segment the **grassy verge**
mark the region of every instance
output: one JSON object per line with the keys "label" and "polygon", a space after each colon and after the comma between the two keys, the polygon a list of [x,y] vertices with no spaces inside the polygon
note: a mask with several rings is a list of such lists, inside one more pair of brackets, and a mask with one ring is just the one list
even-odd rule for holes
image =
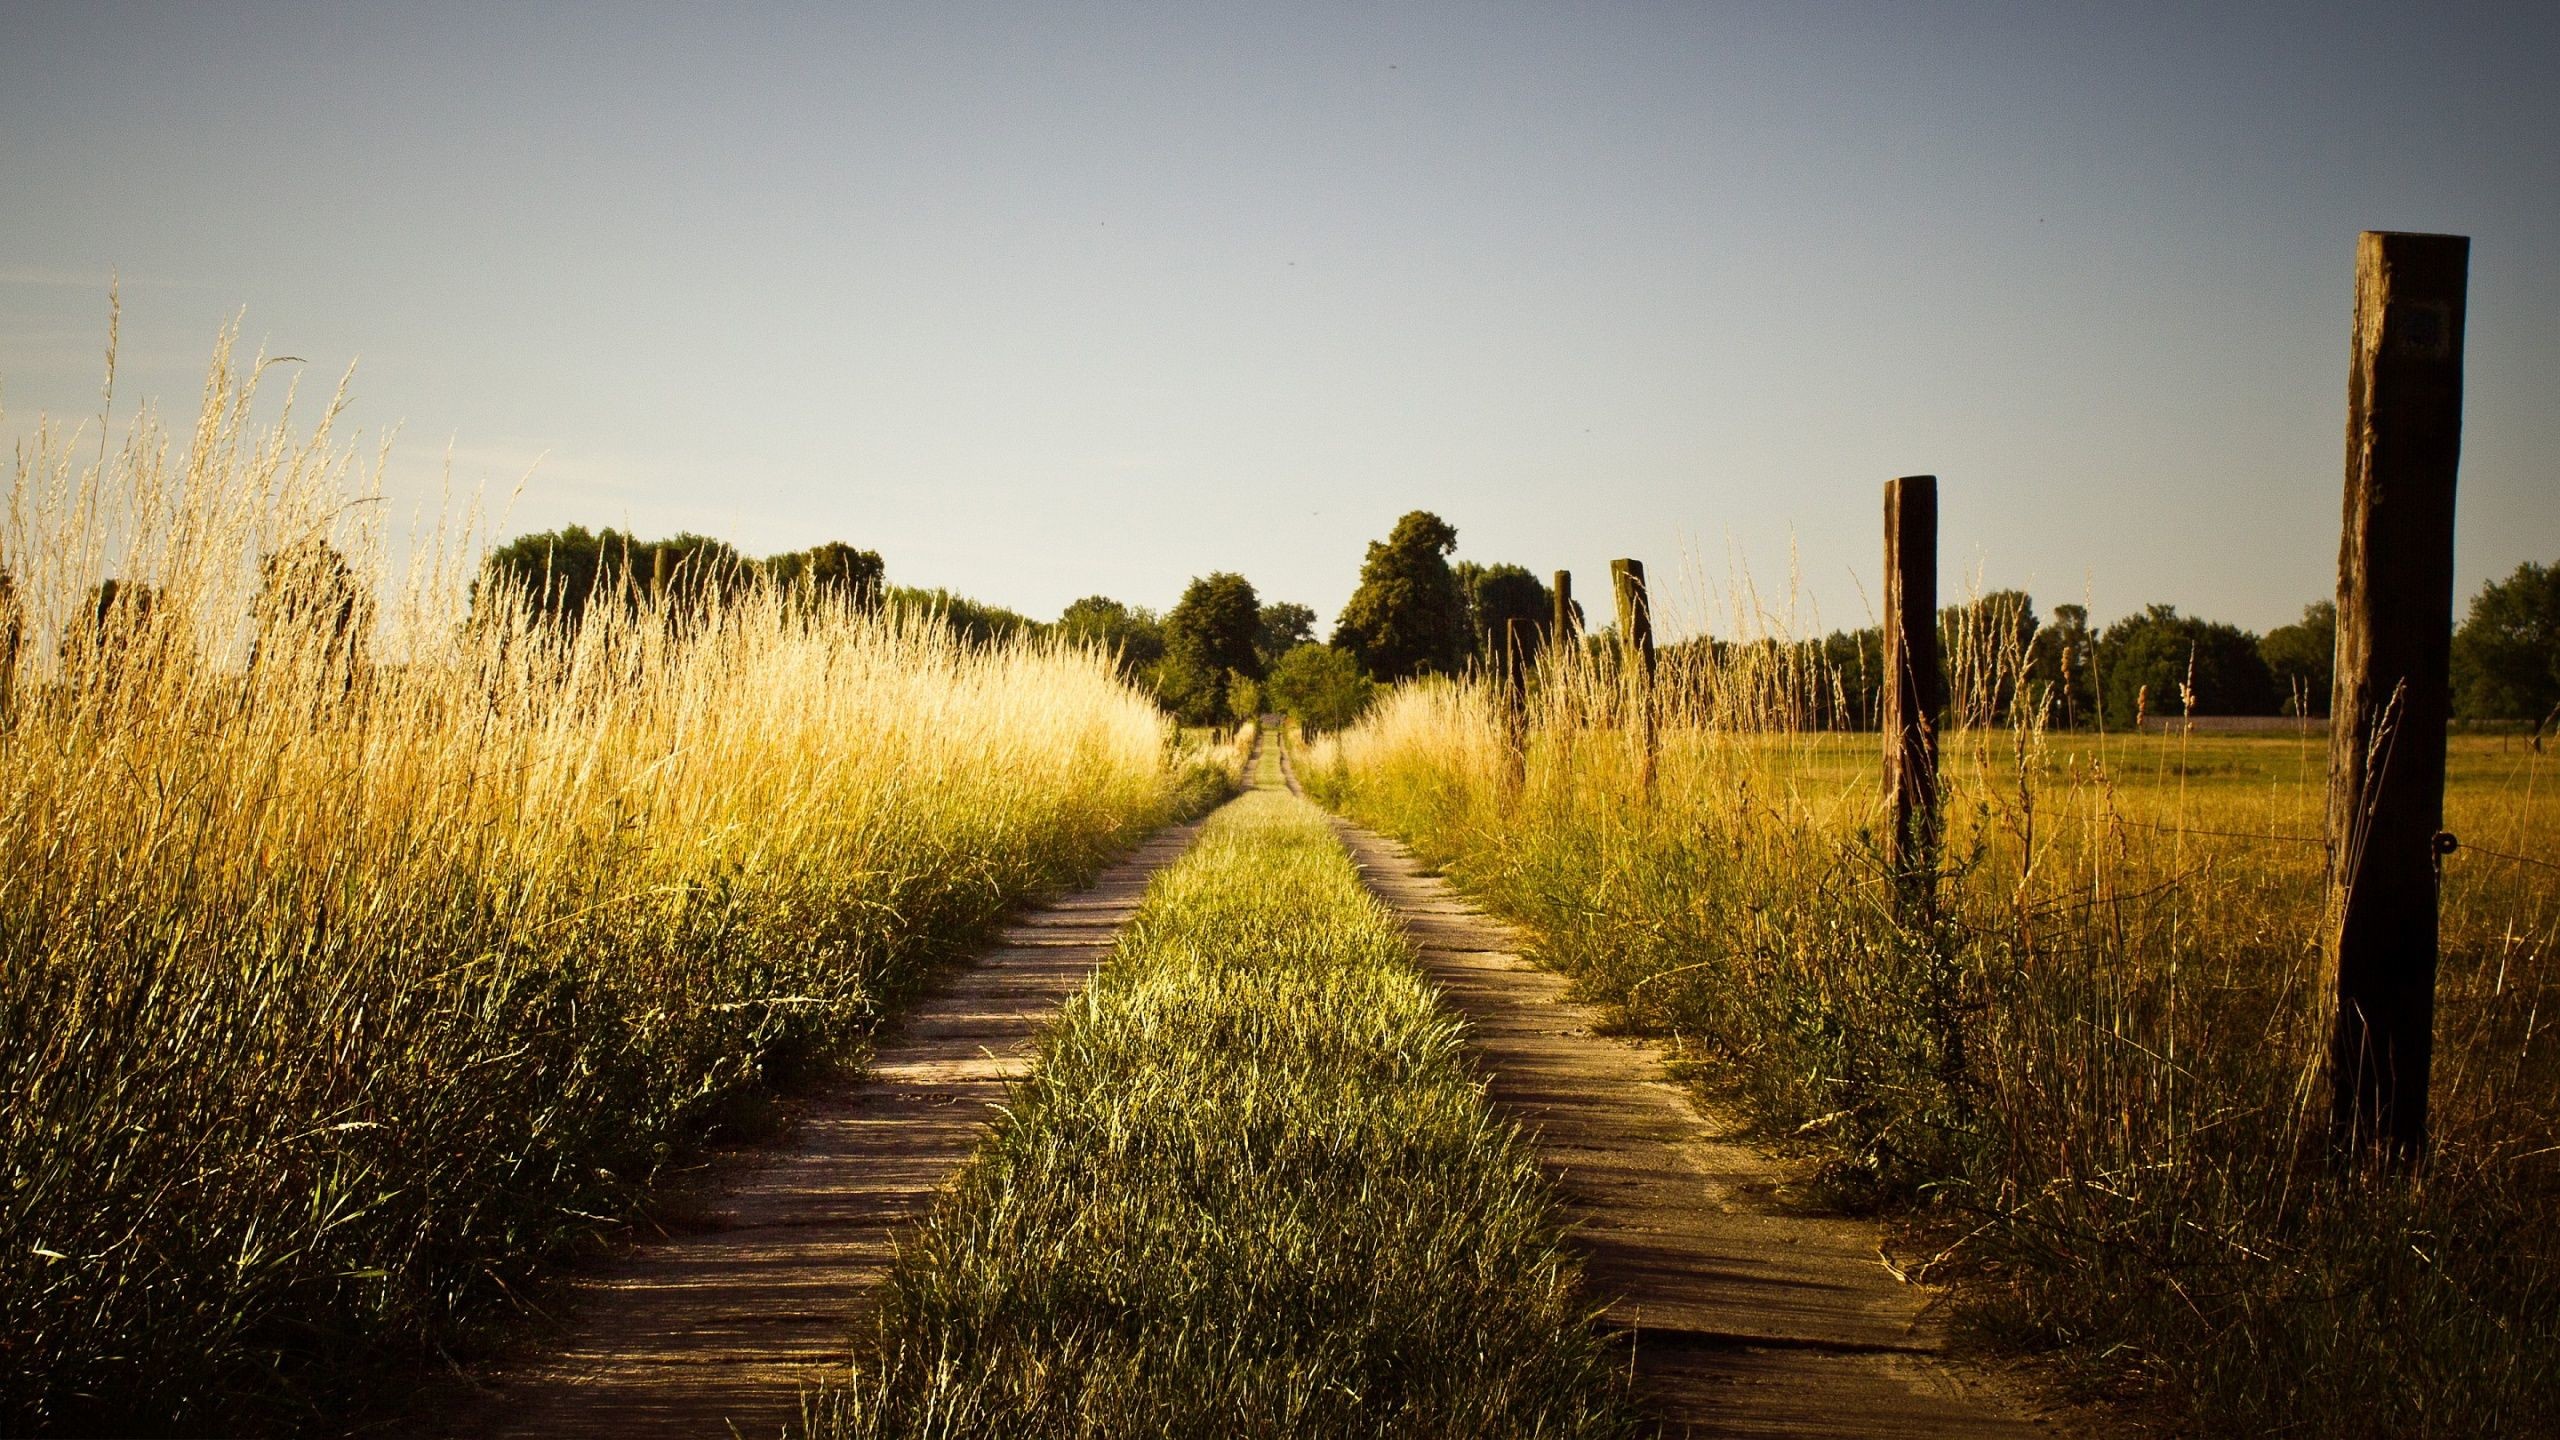
{"label": "grassy verge", "polygon": [[1392,919],[1367,893],[1319,814],[1303,801],[1263,790],[1216,816],[1191,853],[1159,879],[1120,947],[1047,1039],[1037,1074],[893,1274],[869,1369],[822,1401],[814,1428],[825,1436],[1598,1436],[1628,1432],[1608,1359],[1586,1320],[1529,1147],[1486,1109],[1458,1040]]}
{"label": "grassy verge", "polygon": [[[547,1258],[589,1241],[642,1202],[652,1176],[768,1084],[845,1057],[918,975],[1028,893],[1073,883],[1168,813],[1231,784],[1240,755],[1198,757],[1178,796],[1162,720],[1096,656],[1026,645],[968,646],[929,622],[894,623],[767,589],[719,607],[600,601],[567,633],[486,592],[467,602],[468,554],[423,553],[409,594],[343,587],[344,568],[261,588],[262,557],[328,536],[370,581],[382,539],[358,529],[326,437],[250,423],[249,386],[220,369],[189,448],[144,434],[101,462],[90,444],[22,452],[1,553],[14,569],[0,613],[0,1096],[0,1432],[270,1432],[312,1425],[381,1378],[480,1335]],[[101,577],[148,580],[152,602],[97,603]]]}
{"label": "grassy verge", "polygon": [[[2003,728],[1949,736],[1949,863],[1941,922],[1915,929],[1895,919],[1872,839],[1880,808],[1875,736],[1773,733],[1699,676],[1695,712],[1673,707],[1656,793],[1643,797],[1604,683],[1549,676],[1524,774],[1507,759],[1501,715],[1480,690],[1408,686],[1357,730],[1307,756],[1301,772],[1330,803],[1409,841],[1492,907],[1528,925],[1540,956],[1640,1028],[1676,1039],[1706,1082],[1786,1143],[1813,1146],[1843,1200],[1891,1207],[1911,1225],[1905,1259],[1960,1287],[1963,1315],[1985,1335],[2064,1357],[2063,1375],[2175,1434],[2373,1436],[2534,1434],[2560,1409],[2560,1039],[2552,1029],[2560,892],[2552,873],[2476,852],[2447,862],[2432,1167],[2412,1179],[2333,1173],[2320,1143],[2319,844],[2324,766],[2319,740],[2134,738]],[[2560,852],[2560,816],[2540,757],[2484,737],[2456,741],[2448,823],[2471,846],[2531,856]]]}

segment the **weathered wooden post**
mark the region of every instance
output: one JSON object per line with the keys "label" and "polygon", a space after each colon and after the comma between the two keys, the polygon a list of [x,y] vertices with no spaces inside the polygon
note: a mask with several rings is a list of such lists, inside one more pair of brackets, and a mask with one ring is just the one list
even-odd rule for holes
{"label": "weathered wooden post", "polygon": [[1560,569],[1554,572],[1553,595],[1553,612],[1550,631],[1550,643],[1570,650],[1578,641],[1578,623],[1573,609],[1571,571]]}
{"label": "weathered wooden post", "polygon": [[2415,1160],[2426,1147],[2438,928],[2438,865],[2453,843],[2441,830],[2453,603],[2454,506],[2460,434],[2468,238],[2366,231],[2359,240],[2355,329],[2350,375],[2327,823],[2330,922],[2324,956],[2335,986],[2336,1010],[2329,1051],[2333,1140],[2351,1153],[2378,1146],[2395,1162]]}
{"label": "weathered wooden post", "polygon": [[1884,854],[1901,900],[1915,913],[1925,918],[1934,906],[1939,841],[1938,714],[1944,699],[1938,651],[1936,604],[1937,517],[1935,476],[1905,476],[1886,483],[1882,725],[1886,792],[1891,813]]}
{"label": "weathered wooden post", "polygon": [[[1508,782],[1514,790],[1525,784],[1530,736],[1528,697],[1528,681],[1533,659],[1534,624],[1514,618],[1505,620],[1502,639],[1501,682]],[[1525,624],[1531,630],[1528,635],[1521,634]]]}
{"label": "weathered wooden post", "polygon": [[1655,652],[1644,566],[1638,559],[1622,558],[1611,562],[1622,669],[1628,690],[1632,727],[1638,755],[1640,785],[1649,800],[1655,788],[1657,763],[1653,685],[1655,664]]}

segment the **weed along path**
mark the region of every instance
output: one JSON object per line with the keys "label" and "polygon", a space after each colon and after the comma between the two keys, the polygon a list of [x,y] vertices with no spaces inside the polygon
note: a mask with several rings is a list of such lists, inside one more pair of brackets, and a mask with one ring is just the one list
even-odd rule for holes
{"label": "weed along path", "polygon": [[1774,1199],[1780,1172],[1771,1160],[1701,1114],[1648,1049],[1596,1033],[1598,1012],[1569,1000],[1566,980],[1521,958],[1518,932],[1484,914],[1392,840],[1333,817],[1366,883],[1405,923],[1431,979],[1467,1021],[1495,1103],[1530,1127],[1569,1217],[1591,1291],[1632,1344],[1639,1399],[1672,1437],[2049,1437],[2060,1433],[1993,1382],[1948,1358],[1942,1333],[1924,1312],[1928,1293],[1899,1281],[1882,1265],[1875,1225],[1791,1212]]}
{"label": "weed along path", "polygon": [[754,1158],[708,1202],[708,1224],[639,1245],[563,1283],[568,1327],[542,1359],[498,1380],[472,1432],[526,1437],[774,1436],[799,1418],[802,1388],[844,1361],[853,1312],[893,1259],[893,1234],[920,1218],[985,1133],[992,1110],[1028,1069],[1035,1036],[1105,955],[1157,873],[1184,852],[1201,826],[1196,822],[1162,830],[1080,892],[1025,914],[885,1034],[860,1078],[804,1106],[789,1145]]}

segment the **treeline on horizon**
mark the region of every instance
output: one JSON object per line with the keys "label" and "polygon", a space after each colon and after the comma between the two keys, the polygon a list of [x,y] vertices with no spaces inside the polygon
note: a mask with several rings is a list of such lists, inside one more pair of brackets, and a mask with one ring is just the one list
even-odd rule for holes
{"label": "treeline on horizon", "polygon": [[[572,629],[597,604],[656,604],[677,615],[770,585],[864,612],[891,609],[932,615],[972,642],[1044,637],[1112,651],[1125,676],[1186,725],[1227,725],[1275,709],[1320,732],[1356,720],[1380,684],[1489,667],[1509,650],[1532,656],[1548,644],[1554,608],[1552,590],[1524,565],[1453,560],[1458,531],[1431,511],[1412,511],[1366,551],[1358,586],[1325,642],[1316,640],[1317,613],[1305,604],[1264,600],[1245,576],[1224,570],[1194,578],[1172,609],[1160,612],[1097,594],[1076,600],[1053,622],[944,590],[891,585],[881,554],[838,541],[755,559],[719,539],[686,532],[661,540],[575,526],[520,536],[489,553],[472,588],[475,614],[496,593],[530,606],[537,621]],[[2043,617],[2027,592],[2000,589],[1941,610],[1940,659],[1968,725],[2010,720],[2023,694],[2052,726],[2132,728],[2147,718],[2195,716],[2326,716],[2331,692],[2336,607],[2324,599],[2265,635],[2154,603],[2098,629],[2083,605],[2059,604]],[[2476,593],[2452,641],[2455,716],[2467,721],[2523,722],[2538,735],[2560,721],[2560,565],[2527,564]],[[1663,647],[1666,677],[1726,665],[1755,650],[1762,674],[1802,677],[1778,709],[1809,729],[1873,729],[1881,708],[1882,630],[1872,625],[1804,641],[1690,639]],[[300,610],[324,606],[351,675],[361,664],[374,605],[343,556],[316,541],[264,560],[258,617],[309,627]],[[158,598],[148,585],[108,579],[91,589],[83,618],[62,633],[63,664],[91,663],[149,625]],[[26,629],[9,574],[0,568],[0,686],[13,676]],[[1615,648],[1613,625],[1583,635],[1595,656]]]}

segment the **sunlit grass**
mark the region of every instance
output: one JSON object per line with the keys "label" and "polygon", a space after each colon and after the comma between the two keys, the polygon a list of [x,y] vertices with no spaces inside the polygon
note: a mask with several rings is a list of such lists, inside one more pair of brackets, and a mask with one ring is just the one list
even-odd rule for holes
{"label": "sunlit grass", "polygon": [[[566,636],[535,621],[520,596],[484,594],[464,620],[469,551],[429,535],[403,584],[383,586],[380,533],[323,421],[307,432],[253,420],[255,387],[221,356],[191,439],[144,426],[113,450],[58,434],[20,455],[4,547],[20,615],[0,753],[0,1146],[0,1429],[270,1429],[342,1403],[379,1374],[472,1339],[544,1262],[633,1210],[654,1173],[766,1083],[841,1061],[932,961],[982,931],[1015,897],[1075,881],[1179,804],[1167,727],[1099,656],[1031,645],[965,646],[928,618],[876,621],[809,595],[762,591],[717,611],[630,597]],[[353,619],[324,567],[302,567],[259,600],[260,559],[324,541],[349,554],[365,606]],[[96,615],[88,588],[105,576],[149,582],[156,601]]]}
{"label": "sunlit grass", "polygon": [[1583,1310],[1536,1162],[1522,1138],[1490,1115],[1460,1041],[1392,918],[1366,892],[1320,815],[1303,800],[1264,790],[1219,813],[1191,854],[1158,880],[1111,960],[1066,1011],[992,1139],[899,1262],[877,1329],[863,1336],[862,1374],[820,1403],[818,1433],[859,1436],[1589,1436],[1627,1433],[1617,1381]]}
{"label": "sunlit grass", "polygon": [[2179,1433],[2367,1435],[2531,1433],[2560,1405],[2559,1055],[2552,1029],[2560,873],[2488,853],[2560,858],[2550,761],[2516,740],[2456,738],[2447,821],[2468,847],[2447,860],[2432,1167],[2413,1179],[2334,1174],[2322,1144],[2320,939],[2326,766],[2322,738],[2104,735],[2047,730],[2030,718],[1946,737],[1948,848],[1934,925],[1898,914],[1874,838],[1884,822],[1880,736],[1791,731],[1782,698],[1821,678],[1775,674],[1746,646],[1721,674],[1694,661],[1664,678],[1661,782],[1646,798],[1621,727],[1627,692],[1607,668],[1549,664],[1533,702],[1525,766],[1507,748],[1499,698],[1474,685],[1409,685],[1359,728],[1312,750],[1302,772],[1334,804],[1411,840],[1467,886],[1535,930],[1539,954],[1643,1028],[1675,1037],[1712,1085],[1787,1143],[1817,1146],[1842,1199],[1893,1205],[1915,1225],[1907,1256],[1935,1278],[1962,1280],[1966,1315],[1985,1332],[2075,1356],[2080,1380],[2143,1404]]}

